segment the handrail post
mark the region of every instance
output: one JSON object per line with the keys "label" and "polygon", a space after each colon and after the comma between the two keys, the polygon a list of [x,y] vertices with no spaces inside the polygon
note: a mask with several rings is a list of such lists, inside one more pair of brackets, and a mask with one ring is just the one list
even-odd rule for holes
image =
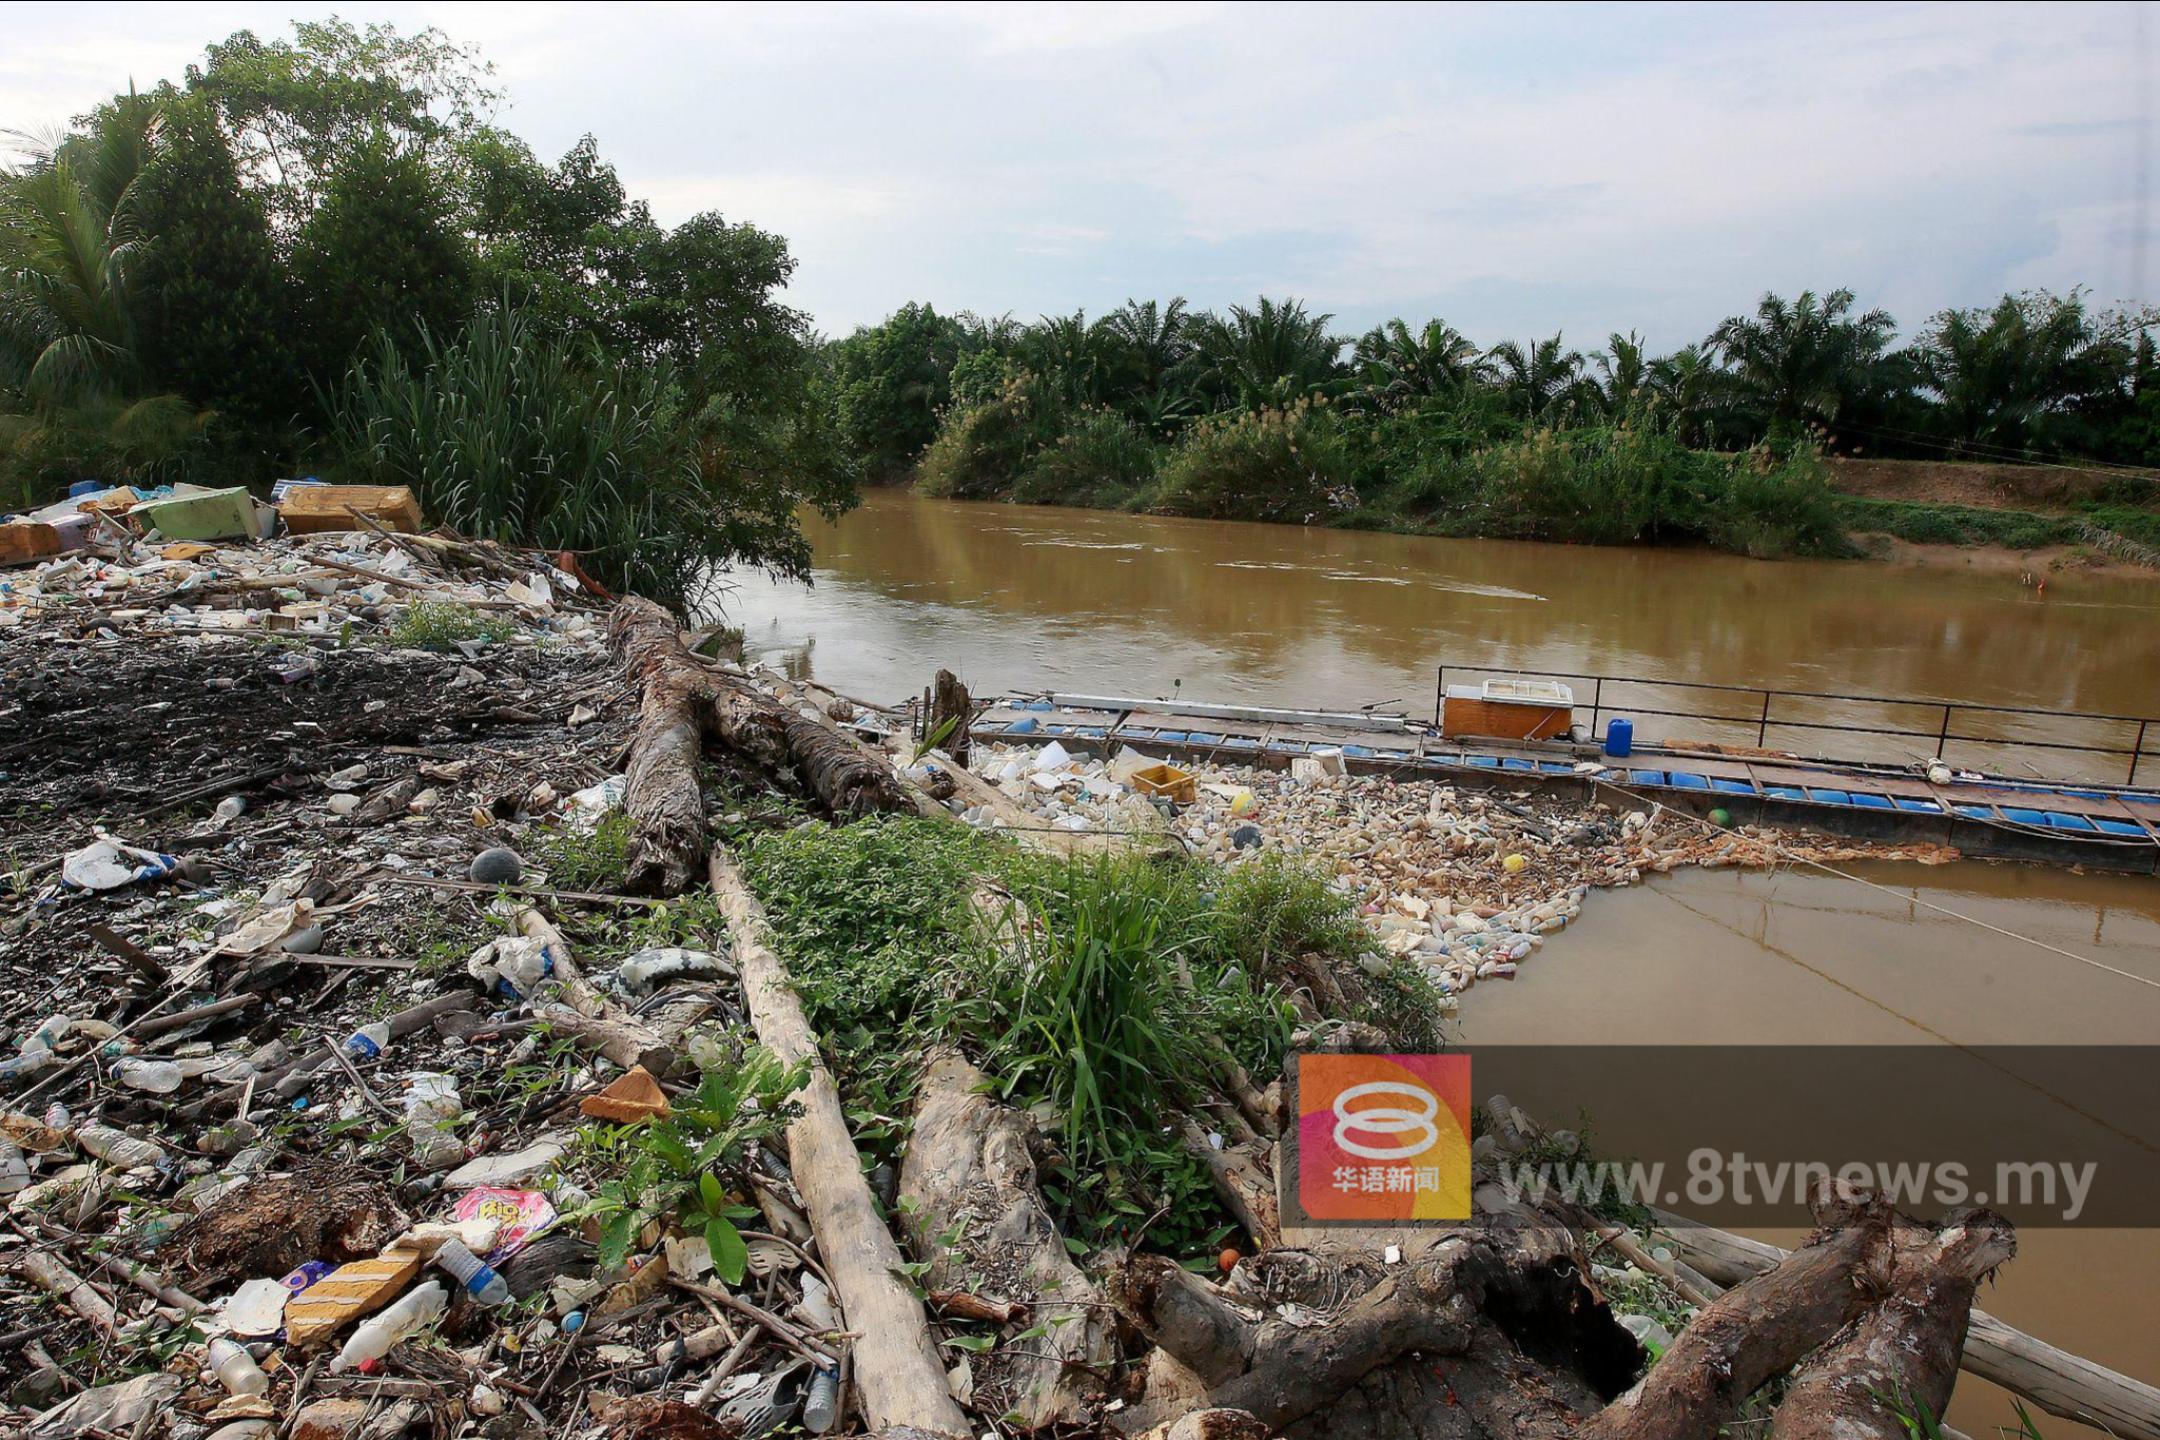
{"label": "handrail post", "polygon": [[1762,691],[1763,697],[1758,733],[1758,749],[1767,749],[1767,730],[1774,691],[1766,690]]}
{"label": "handrail post", "polygon": [[1434,725],[1436,729],[1441,727],[1443,723],[1446,666],[1442,664],[1437,667],[1436,682],[1436,693]]}
{"label": "handrail post", "polygon": [[2149,720],[2140,719],[2138,728],[2131,755],[2131,760],[2126,784],[2134,784],[2139,762],[2143,755]]}
{"label": "handrail post", "polygon": [[1596,738],[1602,706],[1602,688],[1604,677],[1600,675],[1594,679],[1593,710],[1591,728],[1593,740]]}
{"label": "handrail post", "polygon": [[1946,703],[1943,708],[1943,717],[1938,736],[1937,759],[1943,759],[1947,748],[1947,737],[1953,706]]}

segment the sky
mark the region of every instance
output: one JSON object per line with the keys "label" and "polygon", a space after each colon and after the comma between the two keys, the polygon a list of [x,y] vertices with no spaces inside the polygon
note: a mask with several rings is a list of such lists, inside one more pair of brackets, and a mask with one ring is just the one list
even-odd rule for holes
{"label": "sky", "polygon": [[829,335],[874,321],[911,299],[987,315],[1098,314],[1130,297],[1185,296],[1196,308],[1295,295],[1350,334],[1390,317],[1442,317],[1482,343],[1563,332],[1585,349],[1632,328],[1662,349],[1694,339],[1765,292],[1848,287],[1913,330],[1940,308],[1984,303],[2011,289],[2089,286],[2100,301],[2160,301],[2153,199],[2160,5],[1414,6],[1060,5],[128,4],[8,5],[0,59],[0,127],[46,131],[123,86],[177,77],[211,39],[329,14],[441,30],[480,47],[508,98],[494,117],[552,159],[589,131],[633,192],[671,224],[707,209],[784,234],[800,264],[787,297]]}

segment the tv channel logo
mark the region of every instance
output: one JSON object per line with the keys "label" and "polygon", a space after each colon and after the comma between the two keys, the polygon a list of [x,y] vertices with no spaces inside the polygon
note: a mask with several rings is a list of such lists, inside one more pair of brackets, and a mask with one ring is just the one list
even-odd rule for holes
{"label": "tv channel logo", "polygon": [[1467,1219],[1470,1213],[1470,1057],[1466,1054],[1309,1054],[1295,1057],[1293,1076],[1298,1120],[1298,1202],[1307,1219],[1360,1223]]}

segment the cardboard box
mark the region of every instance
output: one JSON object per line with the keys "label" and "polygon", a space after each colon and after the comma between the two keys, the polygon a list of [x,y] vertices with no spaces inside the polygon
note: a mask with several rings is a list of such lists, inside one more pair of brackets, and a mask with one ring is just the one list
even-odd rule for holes
{"label": "cardboard box", "polygon": [[354,516],[363,514],[385,529],[408,534],[423,529],[421,510],[410,487],[320,485],[292,487],[277,506],[289,532],[299,534],[366,529]]}
{"label": "cardboard box", "polygon": [[20,521],[0,526],[0,565],[31,563],[59,553],[63,545],[59,531],[53,525],[30,521]]}

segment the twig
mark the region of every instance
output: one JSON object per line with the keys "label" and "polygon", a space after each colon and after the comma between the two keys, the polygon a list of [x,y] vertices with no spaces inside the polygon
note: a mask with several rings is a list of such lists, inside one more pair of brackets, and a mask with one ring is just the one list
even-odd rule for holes
{"label": "twig", "polygon": [[731,1293],[670,1275],[669,1283],[690,1293],[708,1298],[758,1324],[786,1345],[809,1358],[835,1362],[840,1358],[836,1352],[766,1309]]}

